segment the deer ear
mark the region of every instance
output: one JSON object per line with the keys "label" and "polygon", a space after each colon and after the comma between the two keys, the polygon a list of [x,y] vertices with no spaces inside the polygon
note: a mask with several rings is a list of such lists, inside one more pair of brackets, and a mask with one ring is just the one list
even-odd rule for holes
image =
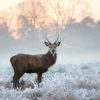
{"label": "deer ear", "polygon": [[59,46],[61,42],[57,42],[56,45]]}
{"label": "deer ear", "polygon": [[50,44],[47,42],[45,42],[45,45],[48,46]]}

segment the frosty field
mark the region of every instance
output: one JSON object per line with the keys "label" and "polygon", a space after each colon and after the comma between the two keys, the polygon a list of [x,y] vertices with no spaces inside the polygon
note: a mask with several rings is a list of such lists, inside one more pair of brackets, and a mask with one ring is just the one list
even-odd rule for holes
{"label": "frosty field", "polygon": [[83,64],[77,65],[65,64],[67,65],[56,64],[49,69],[48,72],[44,73],[42,83],[41,82],[40,87],[39,89],[35,83],[36,78],[36,74],[26,74],[22,77],[20,81],[24,81],[26,85],[26,88],[23,90],[20,89],[16,90],[13,89],[11,81],[13,76],[13,70],[11,66],[0,66],[0,100],[100,100],[100,63],[96,63],[94,64],[91,63],[87,64]]}

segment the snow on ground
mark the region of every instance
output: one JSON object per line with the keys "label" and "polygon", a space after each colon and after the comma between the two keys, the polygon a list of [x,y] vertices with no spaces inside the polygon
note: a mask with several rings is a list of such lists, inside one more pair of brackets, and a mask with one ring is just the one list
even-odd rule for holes
{"label": "snow on ground", "polygon": [[100,100],[100,63],[95,63],[97,64],[88,64],[74,65],[68,64],[64,65],[56,64],[49,69],[48,72],[44,73],[42,83],[41,82],[40,87],[39,89],[35,83],[36,75],[37,74],[25,74],[21,79],[21,81],[24,81],[26,85],[27,88],[26,88],[23,90],[20,89],[16,90],[13,89],[11,81],[13,76],[13,70],[11,66],[0,66],[0,100]]}

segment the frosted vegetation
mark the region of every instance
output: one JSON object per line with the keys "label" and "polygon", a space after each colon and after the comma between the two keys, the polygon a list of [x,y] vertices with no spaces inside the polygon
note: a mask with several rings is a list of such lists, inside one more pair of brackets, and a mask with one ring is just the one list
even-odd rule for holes
{"label": "frosted vegetation", "polygon": [[52,67],[44,74],[43,75],[43,80],[41,84],[39,89],[35,83],[36,81],[36,74],[26,74],[22,77],[20,81],[23,86],[22,89],[13,90],[12,84],[13,70],[11,66],[0,66],[0,100],[100,100],[100,63],[95,63],[97,64],[89,64],[73,65],[69,64],[63,65],[57,64]]}

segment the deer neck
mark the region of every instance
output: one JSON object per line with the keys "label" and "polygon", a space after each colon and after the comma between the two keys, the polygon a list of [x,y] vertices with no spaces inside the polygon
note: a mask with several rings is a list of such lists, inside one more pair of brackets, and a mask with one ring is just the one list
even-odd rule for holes
{"label": "deer neck", "polygon": [[57,54],[55,52],[54,54],[49,51],[48,51],[47,55],[48,55],[52,62],[53,63],[55,63],[57,58]]}

